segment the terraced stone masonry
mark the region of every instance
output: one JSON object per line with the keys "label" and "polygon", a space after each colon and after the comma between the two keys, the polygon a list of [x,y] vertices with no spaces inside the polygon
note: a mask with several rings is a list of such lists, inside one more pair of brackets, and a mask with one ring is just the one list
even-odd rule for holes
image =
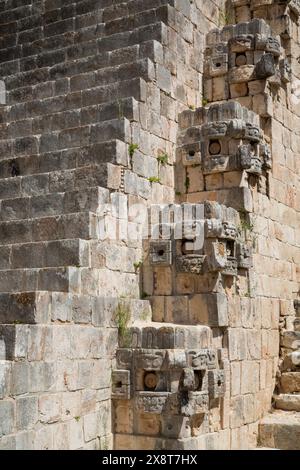
{"label": "terraced stone masonry", "polygon": [[[264,447],[294,448],[298,440],[287,440],[290,429],[299,434],[298,320],[299,286],[299,173],[300,135],[299,2],[295,0],[205,0],[40,0],[4,0],[0,2],[0,77],[6,86],[6,103],[0,107],[0,449],[234,449]],[[140,213],[154,215],[152,230],[142,241]],[[174,214],[189,207],[191,213],[179,236]],[[197,226],[204,230],[203,244],[197,245]],[[278,410],[268,415],[273,405]]]}

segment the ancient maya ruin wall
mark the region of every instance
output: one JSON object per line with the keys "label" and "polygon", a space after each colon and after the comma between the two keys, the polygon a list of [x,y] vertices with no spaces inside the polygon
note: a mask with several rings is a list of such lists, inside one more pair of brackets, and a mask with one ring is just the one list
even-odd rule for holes
{"label": "ancient maya ruin wall", "polygon": [[0,449],[191,449],[300,448],[299,314],[299,217],[300,91],[299,0],[131,0],[124,2],[117,0],[1,0],[0,5],[0,76],[5,85],[5,103],[1,104],[0,171]]}

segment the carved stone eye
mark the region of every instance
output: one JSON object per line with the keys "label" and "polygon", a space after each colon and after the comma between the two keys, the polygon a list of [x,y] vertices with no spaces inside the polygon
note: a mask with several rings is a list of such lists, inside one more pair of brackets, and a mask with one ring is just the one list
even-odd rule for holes
{"label": "carved stone eye", "polygon": [[217,155],[221,153],[221,145],[219,141],[217,140],[213,140],[215,141],[211,141],[209,147],[209,151],[211,155]]}
{"label": "carved stone eye", "polygon": [[247,58],[245,54],[241,53],[242,54],[237,54],[235,62],[235,65],[239,67],[240,66],[246,65],[247,63]]}
{"label": "carved stone eye", "polygon": [[155,372],[146,372],[144,378],[144,383],[145,389],[150,391],[154,391],[157,386],[158,382],[158,380],[157,376]]}

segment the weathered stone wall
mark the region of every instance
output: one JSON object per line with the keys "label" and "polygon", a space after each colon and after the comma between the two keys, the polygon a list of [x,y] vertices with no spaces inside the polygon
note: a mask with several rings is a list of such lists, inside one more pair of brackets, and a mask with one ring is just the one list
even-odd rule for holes
{"label": "weathered stone wall", "polygon": [[[0,188],[0,448],[120,448],[255,448],[258,435],[258,422],[270,409],[278,368],[280,327],[291,330],[298,289],[299,241],[296,233],[299,223],[299,103],[293,87],[299,77],[299,28],[296,2],[266,1],[223,1],[149,0],[21,1],[0,1],[0,74],[6,85],[6,105],[1,106]],[[213,274],[188,273],[192,265],[181,259],[186,273],[177,273],[178,265],[166,268],[149,266],[145,245],[131,234],[138,228],[133,222],[135,213],[127,214],[133,204],[201,203],[208,200],[227,205],[229,209],[212,208],[225,225],[233,219],[239,231],[213,234],[202,256],[212,256]],[[151,401],[136,404],[129,378],[134,362],[121,360],[124,349],[139,359],[137,391],[141,390],[147,355],[153,349],[162,348],[176,372],[171,387],[182,387],[179,377],[184,367],[184,393],[196,384],[188,361],[174,359],[178,347],[189,362],[191,348],[208,350],[216,360],[203,384],[208,387],[208,396],[190,392],[191,403],[170,423],[152,415]],[[245,157],[247,165],[208,170],[203,160],[183,163],[185,146],[195,146],[194,158],[204,137],[192,128],[226,120],[233,111],[234,117],[258,127],[260,149],[254,164],[246,151],[253,143],[247,134],[240,158]],[[233,41],[234,23],[249,21],[262,17],[268,22],[260,28],[266,37],[280,35],[279,43],[259,38],[257,49],[238,43],[235,68],[225,57]],[[231,252],[234,241],[253,248],[253,265],[249,262],[249,251],[239,251],[239,261],[230,260],[231,269],[215,249],[219,243]],[[221,105],[218,117],[207,120],[207,110],[217,102]],[[229,99],[256,113],[256,117],[241,108],[221,108]],[[228,154],[237,150],[238,144],[225,139]],[[247,24],[236,27],[240,34],[250,34]],[[124,333],[131,335],[131,344],[124,340]],[[133,419],[138,405],[139,420]],[[221,49],[210,49],[222,42]]]}
{"label": "weathered stone wall", "polygon": [[[111,202],[108,190],[112,191],[112,201],[128,203],[124,195],[118,196],[117,190],[129,195],[130,201],[172,201],[174,197],[172,161],[176,140],[178,111],[188,105],[195,106],[201,98],[199,94],[204,36],[218,7],[213,1],[204,19],[195,6],[164,1],[142,1],[119,2],[85,1],[1,2],[1,76],[6,86],[6,106],[1,107],[0,197],[1,201],[1,267],[0,278],[1,304],[1,448],[82,448],[111,447],[110,398],[111,362],[117,343],[116,312],[120,296],[139,299],[139,277],[134,266],[142,257],[140,244],[131,242],[130,247],[121,241],[98,243],[99,225],[104,205]],[[148,312],[148,301],[131,300],[128,307],[134,317]],[[164,151],[170,155],[169,164],[159,172],[157,156]],[[201,21],[204,30],[197,34],[197,24]],[[199,60],[191,53],[193,49],[199,51]],[[113,220],[108,208],[106,223]],[[128,151],[128,144],[134,144],[135,152]]]}

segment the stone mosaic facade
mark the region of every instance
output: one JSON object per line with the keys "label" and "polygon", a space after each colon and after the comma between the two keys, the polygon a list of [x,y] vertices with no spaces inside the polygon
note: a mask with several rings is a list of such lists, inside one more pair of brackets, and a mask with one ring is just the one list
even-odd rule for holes
{"label": "stone mosaic facade", "polygon": [[300,198],[299,171],[300,145],[300,4],[298,0],[39,0],[4,0],[0,2],[0,78],[5,89],[0,107],[0,449],[205,449],[300,448],[300,355],[299,224]]}

